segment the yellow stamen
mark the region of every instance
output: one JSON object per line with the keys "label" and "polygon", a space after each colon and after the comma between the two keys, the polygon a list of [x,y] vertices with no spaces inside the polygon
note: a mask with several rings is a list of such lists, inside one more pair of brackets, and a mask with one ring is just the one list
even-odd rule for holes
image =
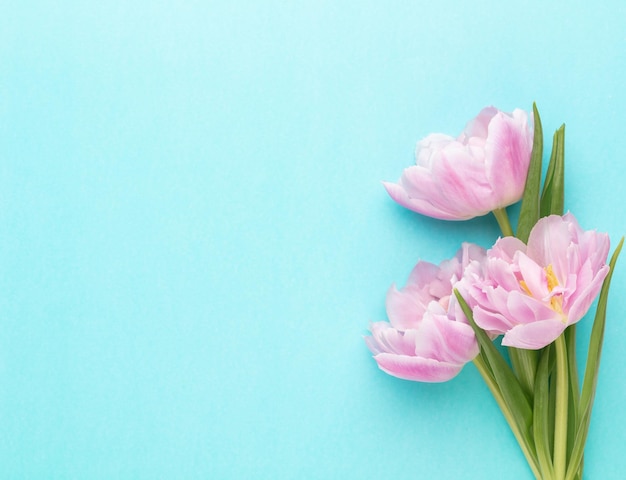
{"label": "yellow stamen", "polygon": [[563,300],[561,294],[551,297],[550,301],[550,305],[553,310],[560,314],[563,314],[562,303],[563,305]]}
{"label": "yellow stamen", "polygon": [[[544,268],[546,276],[548,291],[551,293],[555,287],[559,286],[559,282],[553,269],[551,264]],[[556,294],[551,296],[549,301],[550,303],[550,307],[556,312],[563,315],[563,299],[561,294]],[[524,292],[533,297],[533,295],[529,288],[527,284],[523,279],[519,281],[520,286]]]}
{"label": "yellow stamen", "polygon": [[545,269],[547,282],[548,284],[548,288],[550,292],[554,289],[554,287],[558,286],[559,284],[558,280],[553,270],[553,268],[551,264],[549,264]]}
{"label": "yellow stamen", "polygon": [[[551,292],[559,283],[551,264],[549,264],[545,269],[547,282],[548,286],[548,290]],[[561,294],[556,294],[550,298],[550,305],[553,310],[559,314],[563,315],[563,308],[562,310],[563,299]]]}

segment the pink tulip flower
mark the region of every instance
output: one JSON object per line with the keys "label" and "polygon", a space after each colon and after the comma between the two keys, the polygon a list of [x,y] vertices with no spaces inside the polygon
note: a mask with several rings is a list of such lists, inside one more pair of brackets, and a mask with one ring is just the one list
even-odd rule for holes
{"label": "pink tulip flower", "polygon": [[397,202],[407,208],[427,216],[447,220],[464,220],[484,215],[494,210],[506,207],[520,200],[523,194],[532,149],[533,131],[529,125],[527,113],[516,108],[511,114],[501,112],[492,106],[482,110],[476,118],[469,122],[464,131],[457,139],[443,134],[431,134],[419,142],[416,149],[416,165],[405,169],[398,183],[383,182],[388,193]]}
{"label": "pink tulip flower", "polygon": [[477,325],[492,334],[504,334],[502,345],[526,349],[539,349],[550,344],[569,326],[577,322],[583,317],[598,294],[609,269],[606,261],[609,249],[609,238],[606,234],[582,230],[574,216],[569,213],[562,217],[554,215],[540,219],[531,232],[527,245],[513,237],[500,238],[487,253],[487,260],[481,264],[474,262],[466,269],[466,276],[461,283],[468,302],[473,308],[474,319]]}
{"label": "pink tulip flower", "polygon": [[399,291],[393,285],[388,292],[386,306],[390,322],[374,322],[370,327],[372,335],[364,338],[380,368],[387,373],[403,379],[426,382],[444,382],[456,376],[465,364],[473,359],[480,352],[475,337],[452,292],[453,286],[461,277],[465,268],[471,261],[480,260],[485,257],[485,250],[475,245],[465,243],[454,258],[443,262],[438,266],[425,262],[419,262],[411,273],[406,286]]}

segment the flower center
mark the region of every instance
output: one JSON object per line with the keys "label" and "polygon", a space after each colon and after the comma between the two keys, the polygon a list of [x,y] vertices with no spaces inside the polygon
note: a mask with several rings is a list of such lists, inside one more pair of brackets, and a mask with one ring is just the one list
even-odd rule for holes
{"label": "flower center", "polygon": [[[558,293],[552,294],[554,288],[560,285],[557,278],[555,273],[551,264],[549,264],[544,270],[546,277],[547,285],[549,293],[549,304],[552,309],[559,314],[563,315],[563,307],[562,309],[563,301],[562,294]],[[525,281],[521,279],[520,284],[522,288],[528,295],[533,296]]]}
{"label": "flower center", "polygon": [[[558,280],[554,272],[551,264],[545,268],[546,276],[548,287],[549,292],[552,293],[553,289],[559,285]],[[560,314],[563,314],[562,304],[563,302],[562,296],[559,292],[559,294],[555,294],[550,297],[550,305],[553,310]]]}
{"label": "flower center", "polygon": [[559,285],[558,279],[557,279],[552,266],[550,263],[548,266],[544,268],[546,275],[549,290],[551,293],[554,288],[555,287]]}

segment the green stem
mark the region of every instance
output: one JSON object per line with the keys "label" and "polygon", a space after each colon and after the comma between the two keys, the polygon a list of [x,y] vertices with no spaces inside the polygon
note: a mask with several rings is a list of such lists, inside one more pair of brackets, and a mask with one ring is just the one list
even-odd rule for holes
{"label": "green stem", "polygon": [[567,466],[567,439],[568,417],[569,384],[568,375],[568,366],[567,349],[564,335],[560,335],[555,341],[556,349],[556,389],[555,422],[554,445],[554,462],[555,480],[561,480],[565,478]]}
{"label": "green stem", "polygon": [[576,355],[576,325],[574,324],[567,328],[564,334],[567,349],[568,365],[569,396],[568,423],[567,462],[569,462],[574,444],[576,432],[578,428],[579,420],[579,407],[580,391]]}
{"label": "green stem", "polygon": [[528,463],[536,479],[542,479],[535,455],[530,450],[528,444],[519,430],[515,421],[504,399],[496,382],[481,355],[475,358],[473,362],[491,392],[516,439],[521,448]]}
{"label": "green stem", "polygon": [[527,350],[510,347],[508,349],[509,357],[515,372],[521,384],[529,399],[532,402],[535,383],[535,378],[538,362],[538,351],[532,350]]}
{"label": "green stem", "polygon": [[505,208],[500,208],[492,211],[504,236],[514,236],[514,235],[507,213]]}

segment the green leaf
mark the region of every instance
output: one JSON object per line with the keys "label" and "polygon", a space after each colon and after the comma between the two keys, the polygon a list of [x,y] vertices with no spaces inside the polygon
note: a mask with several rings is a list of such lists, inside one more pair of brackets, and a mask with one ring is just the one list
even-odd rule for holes
{"label": "green leaf", "polygon": [[509,408],[513,418],[530,450],[534,452],[534,443],[530,431],[532,423],[532,410],[528,399],[518,380],[508,364],[493,344],[485,332],[476,325],[473,319],[472,311],[456,288],[454,292],[462,309],[474,331],[482,352],[483,352],[504,399]]}
{"label": "green leaf", "polygon": [[550,402],[549,379],[551,367],[554,362],[553,347],[550,345],[543,350],[539,362],[535,379],[534,389],[533,432],[537,455],[542,474],[542,478],[548,479],[554,477],[554,471],[551,452],[552,446],[551,436],[554,430],[550,428]]}
{"label": "green leaf", "polygon": [[579,409],[579,423],[574,442],[566,477],[567,480],[574,479],[579,469],[583,455],[590,422],[598,375],[601,354],[605,327],[608,296],[612,275],[618,258],[624,242],[623,236],[609,262],[610,270],[604,281],[601,289],[591,334]]}
{"label": "green leaf", "polygon": [[555,375],[556,381],[556,398],[553,460],[555,474],[554,477],[560,480],[564,478],[567,470],[567,453],[569,397],[569,373],[567,349],[565,337],[562,333],[554,342],[555,347],[556,363]]}
{"label": "green leaf", "polygon": [[568,462],[571,455],[574,443],[576,430],[578,425],[579,403],[580,392],[579,387],[579,381],[576,354],[576,324],[569,326],[565,331],[565,339],[567,347],[569,374],[569,403],[570,407],[568,411],[568,435],[567,454]]}
{"label": "green leaf", "polygon": [[504,398],[492,372],[484,353],[484,350],[480,352],[473,362],[488,387],[513,433],[536,479],[542,478],[535,452],[528,447],[530,447],[527,441],[523,436],[513,418],[510,410]]}
{"label": "green leaf", "polygon": [[527,242],[529,234],[532,228],[538,221],[540,212],[539,197],[541,178],[543,147],[543,134],[541,120],[535,103],[533,103],[534,130],[533,145],[520,212],[517,228],[517,237],[525,243]]}
{"label": "green leaf", "polygon": [[535,383],[535,378],[538,360],[538,351],[534,350],[518,349],[519,348],[509,347],[508,350],[510,360],[514,371],[522,387],[526,393],[528,398],[532,401]]}
{"label": "green leaf", "polygon": [[562,215],[564,210],[564,147],[565,125],[562,125],[555,133],[553,137],[553,146],[540,203],[540,216],[543,217],[553,214]]}
{"label": "green leaf", "polygon": [[[556,395],[556,375],[552,374],[550,375],[549,390],[549,433],[550,451],[553,452],[554,450],[554,433],[555,427]],[[555,355],[552,355],[551,362],[551,374],[556,360]]]}

